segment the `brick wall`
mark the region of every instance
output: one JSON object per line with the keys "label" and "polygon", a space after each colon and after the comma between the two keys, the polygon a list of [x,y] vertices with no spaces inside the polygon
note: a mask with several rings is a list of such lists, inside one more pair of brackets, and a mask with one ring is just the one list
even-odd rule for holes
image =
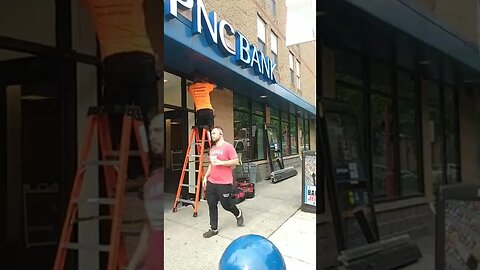
{"label": "brick wall", "polygon": [[234,138],[233,115],[233,92],[225,89],[226,90],[216,90],[211,93],[211,102],[213,107],[215,111],[215,118],[214,120],[215,126],[221,126],[224,132],[224,139],[229,143],[233,144]]}
{"label": "brick wall", "polygon": [[301,63],[300,67],[301,67],[300,73],[301,85],[299,94],[303,96],[309,103],[314,104],[316,103],[315,96],[316,68],[316,41],[307,42],[296,45],[299,49],[298,59]]}

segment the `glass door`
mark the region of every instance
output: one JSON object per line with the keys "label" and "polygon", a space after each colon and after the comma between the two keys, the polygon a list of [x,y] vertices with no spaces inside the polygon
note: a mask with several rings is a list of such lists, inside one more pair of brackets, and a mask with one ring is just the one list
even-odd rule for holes
{"label": "glass door", "polygon": [[367,172],[367,159],[363,151],[362,138],[359,126],[359,119],[355,111],[343,104],[326,101],[324,103],[324,118],[327,132],[326,141],[330,158],[327,162],[331,167],[333,179],[327,179],[329,182],[332,205],[332,211],[336,212],[336,230],[341,240],[339,244],[341,250],[356,247],[368,243],[376,241],[378,237],[375,215],[373,207],[371,187],[368,173]]}

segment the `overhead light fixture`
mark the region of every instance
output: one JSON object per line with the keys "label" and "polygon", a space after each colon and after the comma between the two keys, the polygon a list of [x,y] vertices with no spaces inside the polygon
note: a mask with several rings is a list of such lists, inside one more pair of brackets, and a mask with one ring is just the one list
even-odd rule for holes
{"label": "overhead light fixture", "polygon": [[169,80],[166,79],[164,79],[164,83],[165,83]]}
{"label": "overhead light fixture", "polygon": [[268,97],[265,95],[261,95],[260,98],[263,98],[261,99],[266,98]]}

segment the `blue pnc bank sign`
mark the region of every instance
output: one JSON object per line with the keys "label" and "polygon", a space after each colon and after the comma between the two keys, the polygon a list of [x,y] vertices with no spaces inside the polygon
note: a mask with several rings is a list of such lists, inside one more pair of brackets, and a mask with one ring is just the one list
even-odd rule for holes
{"label": "blue pnc bank sign", "polygon": [[[234,56],[236,63],[245,68],[249,67],[253,69],[257,75],[263,76],[264,79],[270,83],[276,83],[274,72],[276,65],[271,59],[264,55],[262,51],[257,50],[256,46],[250,43],[244,35],[234,29],[230,23],[224,20],[218,20],[216,11],[208,13],[202,0],[165,0],[164,8],[166,18],[171,19],[178,16],[178,9],[192,10],[192,35],[200,34],[204,29],[207,42],[212,46],[217,46],[225,57]],[[226,35],[235,37],[235,48],[231,48],[226,44]]]}

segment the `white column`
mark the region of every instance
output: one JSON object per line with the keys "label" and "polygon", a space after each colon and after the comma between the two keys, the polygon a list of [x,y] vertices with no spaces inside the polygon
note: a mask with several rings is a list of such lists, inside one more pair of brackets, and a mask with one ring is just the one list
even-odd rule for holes
{"label": "white column", "polygon": [[[77,129],[78,155],[80,155],[84,142],[87,120],[86,115],[88,107],[97,105],[97,82],[96,67],[92,65],[82,64],[77,64]],[[82,192],[80,196],[82,201],[88,198],[97,198],[99,189],[98,184],[98,167],[90,166],[86,171],[82,188]],[[98,221],[87,221],[79,224],[79,243],[90,246],[99,244],[99,236]],[[99,270],[99,252],[92,250],[81,250],[79,253],[79,270]],[[98,215],[98,210],[99,206],[95,204],[79,204],[79,216],[90,216]],[[98,159],[97,137],[95,136],[91,146],[90,159]]]}

